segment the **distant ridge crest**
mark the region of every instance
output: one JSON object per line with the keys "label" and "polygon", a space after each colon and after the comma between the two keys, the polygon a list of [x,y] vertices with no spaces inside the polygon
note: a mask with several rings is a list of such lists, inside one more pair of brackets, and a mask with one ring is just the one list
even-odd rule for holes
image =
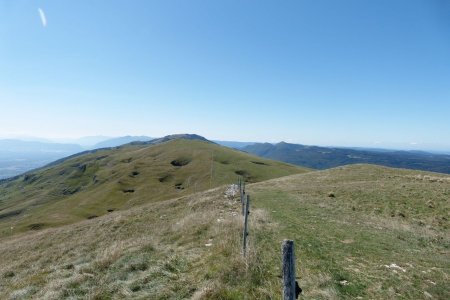
{"label": "distant ridge crest", "polygon": [[199,135],[195,134],[171,134],[173,135],[168,135],[161,138],[154,139],[150,141],[144,142],[134,142],[130,144],[137,145],[146,145],[157,144],[179,139],[193,140],[197,140],[202,141],[213,143],[213,142]]}

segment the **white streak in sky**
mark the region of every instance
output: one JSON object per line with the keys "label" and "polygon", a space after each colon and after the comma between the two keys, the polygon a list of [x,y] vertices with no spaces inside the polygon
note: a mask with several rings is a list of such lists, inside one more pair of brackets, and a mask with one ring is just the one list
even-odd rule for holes
{"label": "white streak in sky", "polygon": [[38,8],[38,10],[40,17],[43,27],[46,27],[47,25],[47,21],[44,11],[40,8]]}

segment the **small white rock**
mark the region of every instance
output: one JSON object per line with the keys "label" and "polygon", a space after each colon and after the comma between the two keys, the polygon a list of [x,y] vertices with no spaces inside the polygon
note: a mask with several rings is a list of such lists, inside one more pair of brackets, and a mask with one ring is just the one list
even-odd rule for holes
{"label": "small white rock", "polygon": [[346,286],[350,284],[347,280],[343,280],[339,282],[341,284],[339,285]]}
{"label": "small white rock", "polygon": [[394,271],[395,272],[397,270],[399,270],[403,272],[406,272],[406,269],[403,268],[394,263],[393,263],[389,265],[385,265],[385,267],[390,269]]}

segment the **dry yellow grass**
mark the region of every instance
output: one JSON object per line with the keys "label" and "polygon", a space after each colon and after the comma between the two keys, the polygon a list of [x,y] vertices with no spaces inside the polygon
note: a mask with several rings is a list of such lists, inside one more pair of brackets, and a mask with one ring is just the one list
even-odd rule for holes
{"label": "dry yellow grass", "polygon": [[[205,269],[210,269],[206,264],[211,256],[225,244],[229,244],[229,239],[238,238],[239,223],[238,208],[234,200],[224,199],[222,188],[205,193],[149,205],[121,212],[115,212],[100,218],[80,222],[76,224],[24,234],[2,239],[0,246],[0,299],[26,299],[31,298],[46,299],[79,298],[105,299],[110,298],[147,298],[150,294],[152,299],[177,298],[187,297],[206,287],[202,275]],[[209,248],[204,244],[213,244]]]}

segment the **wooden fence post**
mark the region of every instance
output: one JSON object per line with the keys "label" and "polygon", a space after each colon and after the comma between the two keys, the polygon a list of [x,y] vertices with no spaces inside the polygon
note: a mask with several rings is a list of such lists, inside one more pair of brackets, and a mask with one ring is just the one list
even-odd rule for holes
{"label": "wooden fence post", "polygon": [[249,209],[250,197],[251,196],[247,195],[246,200],[245,212],[244,217],[244,222],[243,241],[243,255],[245,258],[246,254],[247,246],[248,226],[248,216],[250,212]]}
{"label": "wooden fence post", "polygon": [[282,244],[282,266],[283,288],[283,300],[292,300],[297,299],[299,294],[301,293],[301,289],[295,279],[295,260],[294,245],[294,241],[290,240],[284,240]]}
{"label": "wooden fence post", "polygon": [[245,198],[245,194],[242,190],[241,193],[241,200],[242,210],[242,214],[244,217],[245,209],[245,202],[246,202]]}

